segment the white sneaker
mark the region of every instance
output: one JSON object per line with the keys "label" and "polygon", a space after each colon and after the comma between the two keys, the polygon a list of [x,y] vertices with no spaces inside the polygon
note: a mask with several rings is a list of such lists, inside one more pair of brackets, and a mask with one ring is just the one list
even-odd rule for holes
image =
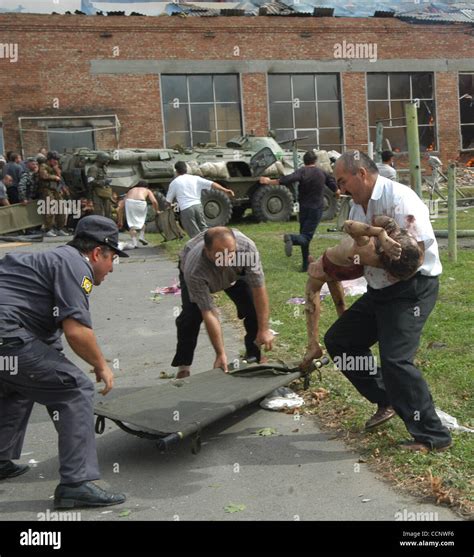
{"label": "white sneaker", "polygon": [[59,230],[57,233],[57,236],[69,236],[69,234],[63,230]]}
{"label": "white sneaker", "polygon": [[56,237],[57,235],[52,229],[50,230],[43,235],[46,237]]}

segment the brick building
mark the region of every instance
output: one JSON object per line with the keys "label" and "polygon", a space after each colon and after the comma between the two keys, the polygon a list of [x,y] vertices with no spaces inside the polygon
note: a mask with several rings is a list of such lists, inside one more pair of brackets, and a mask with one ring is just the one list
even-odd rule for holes
{"label": "brick building", "polygon": [[300,136],[300,145],[341,150],[346,146],[364,149],[375,136],[375,121],[385,119],[385,134],[395,151],[407,151],[402,107],[407,100],[420,98],[419,123],[421,149],[438,152],[444,162],[474,149],[474,26],[470,24],[408,23],[395,18],[354,18],[267,16],[241,17],[218,16],[214,17],[101,17],[97,16],[0,14],[2,33],[0,48],[1,93],[0,102],[4,150],[23,150],[25,156],[35,154],[40,147],[64,149],[84,145],[100,148],[194,145],[200,142],[225,142],[229,137],[245,133],[265,135],[271,127],[281,140]]}

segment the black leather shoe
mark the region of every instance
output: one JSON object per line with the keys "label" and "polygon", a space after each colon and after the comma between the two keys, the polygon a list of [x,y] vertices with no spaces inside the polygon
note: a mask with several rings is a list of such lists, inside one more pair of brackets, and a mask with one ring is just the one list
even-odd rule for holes
{"label": "black leather shoe", "polygon": [[107,492],[92,482],[87,481],[77,487],[59,484],[56,488],[54,496],[54,509],[64,508],[87,507],[98,507],[115,505],[123,503],[127,500],[125,494],[118,494]]}
{"label": "black leather shoe", "polygon": [[19,465],[15,464],[11,461],[5,461],[0,463],[0,480],[11,478],[21,475],[28,471],[30,467],[26,465]]}

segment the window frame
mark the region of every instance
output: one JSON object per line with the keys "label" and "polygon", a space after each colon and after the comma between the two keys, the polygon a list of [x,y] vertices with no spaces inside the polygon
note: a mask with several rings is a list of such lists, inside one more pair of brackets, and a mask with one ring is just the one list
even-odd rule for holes
{"label": "window frame", "polygon": [[[474,81],[474,71],[458,71],[457,86],[458,109],[459,125],[459,151],[465,153],[469,153],[474,151],[474,146],[467,149],[463,148],[463,142],[462,129],[463,125],[465,126],[472,125],[474,128],[474,121],[470,124],[463,124],[461,121],[461,113],[460,90],[460,75],[469,75],[473,76]],[[474,103],[474,97],[473,100]]]}
{"label": "window frame", "polygon": [[[160,94],[162,114],[163,132],[163,144],[165,148],[169,148],[167,138],[167,134],[172,133],[184,133],[189,135],[190,145],[182,146],[186,148],[195,148],[197,144],[193,140],[193,133],[207,133],[211,134],[215,132],[216,138],[215,144],[220,146],[219,139],[219,133],[235,132],[235,136],[244,134],[243,120],[242,97],[242,88],[241,77],[239,73],[191,73],[187,74],[179,73],[161,73],[159,77]],[[188,130],[171,130],[167,129],[165,113],[165,106],[170,106],[165,101],[163,93],[163,79],[169,76],[181,76],[185,78],[186,82],[186,102],[180,102],[180,106],[185,105],[189,126]],[[208,105],[212,103],[204,101],[191,102],[190,97],[190,91],[189,78],[194,76],[210,76],[212,80],[212,92],[213,98],[212,102],[215,126],[215,130],[209,130],[193,129],[192,114],[191,106]],[[232,76],[236,78],[238,101],[216,101],[215,77],[221,77],[223,76]],[[240,129],[218,129],[217,105],[226,105],[238,107],[239,115]]]}
{"label": "window frame", "polygon": [[[392,118],[392,102],[407,102],[419,97],[413,97],[413,87],[412,76],[415,74],[430,74],[432,77],[432,98],[420,98],[420,105],[424,101],[433,103],[434,109],[434,133],[433,135],[435,143],[433,150],[419,151],[422,153],[435,153],[439,154],[440,150],[439,133],[437,122],[436,78],[436,72],[422,71],[405,71],[401,72],[366,72],[366,89],[367,123],[367,131],[368,143],[371,143],[371,129],[376,129],[376,126],[371,126],[370,121],[370,102],[387,102],[389,106],[389,117]],[[408,74],[410,77],[410,99],[392,99],[390,88],[390,75],[395,74]],[[373,99],[369,98],[369,75],[383,75],[388,76],[387,91],[387,99]],[[422,124],[418,123],[418,131],[420,135],[420,128],[430,128],[430,124]],[[390,129],[407,129],[406,122],[405,125],[397,126],[390,126]],[[404,151],[395,152],[400,155],[408,155],[408,150]]]}
{"label": "window frame", "polygon": [[[343,98],[342,81],[340,72],[298,72],[294,73],[282,72],[275,72],[271,73],[267,73],[267,113],[269,128],[276,132],[293,132],[293,137],[290,139],[297,139],[297,133],[311,132],[316,134],[317,142],[314,147],[316,149],[324,149],[327,147],[337,146],[337,150],[341,151],[345,144],[345,138]],[[312,103],[315,105],[316,119],[318,126],[320,122],[319,109],[319,103],[333,103],[337,105],[339,109],[339,126],[327,127],[296,127],[295,122],[295,112],[294,100],[295,102],[293,78],[306,75],[313,76],[315,89],[315,101],[300,101],[300,105]],[[290,89],[291,99],[280,101],[270,101],[270,77],[279,75],[290,76]],[[272,104],[291,104],[293,128],[276,128],[272,126],[271,117],[271,108]],[[337,81],[339,99],[334,100],[322,99],[318,99],[317,77],[327,75],[335,76]],[[320,130],[335,130],[339,131],[340,145],[328,144],[320,145]]]}

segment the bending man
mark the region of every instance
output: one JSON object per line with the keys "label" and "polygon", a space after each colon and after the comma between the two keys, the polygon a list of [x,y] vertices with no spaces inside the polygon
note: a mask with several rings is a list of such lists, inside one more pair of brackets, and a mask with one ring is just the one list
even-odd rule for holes
{"label": "bending man", "polygon": [[182,302],[182,311],[176,320],[178,340],[176,354],[172,363],[172,367],[178,367],[177,378],[189,376],[201,323],[204,322],[216,355],[213,367],[229,371],[221,326],[212,294],[223,290],[236,306],[239,319],[243,319],[246,332],[245,338],[246,358],[255,358],[259,363],[261,359],[260,346],[264,345],[266,350],[272,349],[273,335],[268,328],[269,304],[260,257],[254,242],[237,230],[224,227],[214,227],[199,234],[187,243],[180,255],[179,265]]}

